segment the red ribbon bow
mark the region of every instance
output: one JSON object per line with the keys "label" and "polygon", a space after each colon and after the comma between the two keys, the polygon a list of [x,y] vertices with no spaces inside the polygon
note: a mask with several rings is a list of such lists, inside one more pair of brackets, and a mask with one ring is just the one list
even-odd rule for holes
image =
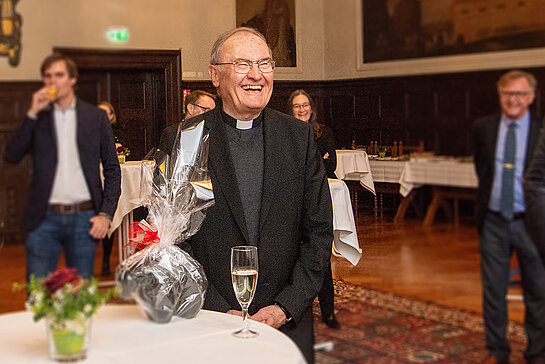
{"label": "red ribbon bow", "polygon": [[130,246],[135,248],[135,251],[142,250],[148,247],[149,245],[159,243],[160,239],[158,236],[158,231],[151,225],[144,220],[140,222],[133,222],[129,227],[129,242],[125,246]]}

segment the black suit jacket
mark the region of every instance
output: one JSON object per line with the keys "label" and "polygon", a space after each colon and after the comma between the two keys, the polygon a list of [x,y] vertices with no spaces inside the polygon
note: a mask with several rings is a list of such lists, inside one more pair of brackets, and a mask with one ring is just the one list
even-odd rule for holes
{"label": "black suit jacket", "polygon": [[[278,302],[288,310],[296,324],[293,330],[312,330],[312,320],[303,320],[307,324],[298,326],[302,319],[311,315],[311,305],[322,285],[324,268],[330,257],[333,238],[331,198],[323,165],[318,155],[312,127],[308,124],[286,115],[270,109],[263,109],[264,158],[264,171],[258,252],[259,258],[259,274],[256,294],[249,308],[250,314],[255,314],[259,309]],[[225,128],[229,127],[223,121],[220,107],[189,120],[205,120],[205,127],[210,130],[209,155],[209,168],[216,203],[206,211],[206,217],[200,230],[188,241],[197,260],[204,266],[210,284],[204,307],[208,309],[225,312],[231,309],[241,310],[232,288],[230,269],[230,247],[248,244],[248,238],[241,199],[243,192],[239,190],[225,135]]]}
{"label": "black suit jacket", "polygon": [[[491,191],[493,184],[495,168],[495,157],[498,131],[501,120],[501,114],[496,114],[477,120],[473,126],[473,140],[475,167],[479,182],[477,196],[477,214],[478,230],[482,228],[489,203]],[[524,170],[526,169],[531,159],[538,139],[541,126],[539,120],[530,115],[530,127],[528,136],[527,147]]]}
{"label": "black suit jacket", "polygon": [[525,202],[527,215],[526,224],[529,232],[538,250],[544,265],[545,263],[545,173],[545,129],[542,129],[540,137],[534,155],[525,175],[524,186]]}
{"label": "black suit jacket", "polygon": [[[327,178],[337,178],[334,172],[335,172],[337,165],[335,145],[333,134],[330,128],[326,126],[322,126],[322,135],[318,138],[316,140],[320,156],[321,156],[323,161],[326,172]],[[323,157],[327,152],[329,155],[327,159],[323,159]]]}
{"label": "black suit jacket", "polygon": [[[111,128],[105,112],[93,105],[77,99],[76,104],[77,126],[77,142],[80,161],[86,182],[90,192],[95,212],[103,212],[111,216],[114,214],[121,191],[120,187],[121,175]],[[5,158],[8,163],[18,163],[27,153],[31,153],[33,158],[33,171],[27,206],[23,223],[28,230],[33,230],[41,223],[47,209],[55,175],[57,160],[57,149],[53,107],[48,110],[41,111],[35,119],[25,117],[21,125],[16,131],[6,148]],[[102,163],[104,179],[104,188],[100,174],[100,163]]]}
{"label": "black suit jacket", "polygon": [[166,154],[170,156],[172,152],[177,134],[178,128],[181,123],[177,123],[167,127],[162,131],[159,144],[159,149],[166,153]]}

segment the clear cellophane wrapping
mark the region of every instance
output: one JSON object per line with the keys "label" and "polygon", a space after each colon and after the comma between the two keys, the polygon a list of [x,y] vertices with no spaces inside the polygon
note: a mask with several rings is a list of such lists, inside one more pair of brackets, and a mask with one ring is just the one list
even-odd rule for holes
{"label": "clear cellophane wrapping", "polygon": [[123,298],[134,298],[151,320],[158,322],[169,322],[173,315],[188,318],[194,317],[203,306],[207,287],[207,279],[201,265],[177,245],[196,233],[200,227],[204,218],[206,208],[213,204],[213,193],[207,166],[208,156],[208,134],[202,121],[183,125],[179,128],[171,157],[159,150],[151,151],[142,162],[140,193],[141,202],[148,208],[147,220],[132,225],[129,235],[131,246],[136,247],[138,251],[127,258],[116,268],[116,285],[122,289]]}

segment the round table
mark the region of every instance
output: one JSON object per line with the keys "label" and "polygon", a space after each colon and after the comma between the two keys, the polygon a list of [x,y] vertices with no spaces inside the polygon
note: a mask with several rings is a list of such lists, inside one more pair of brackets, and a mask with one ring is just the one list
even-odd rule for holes
{"label": "round table", "polygon": [[[194,319],[184,319],[175,317],[168,324],[160,324],[147,320],[136,305],[106,305],[100,309],[98,315],[93,321],[90,350],[84,363],[179,363],[258,363],[305,363],[303,356],[293,341],[281,332],[261,323],[250,321],[251,328],[261,333],[256,339],[237,339],[230,334],[242,327],[242,318],[213,311],[202,310]],[[34,323],[30,312],[17,312],[0,315],[0,357],[2,363],[50,363],[45,326],[45,322]]]}

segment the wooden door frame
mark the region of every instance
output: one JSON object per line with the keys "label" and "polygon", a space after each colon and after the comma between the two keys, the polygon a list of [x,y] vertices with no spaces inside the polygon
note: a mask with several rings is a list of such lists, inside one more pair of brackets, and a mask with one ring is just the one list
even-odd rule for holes
{"label": "wooden door frame", "polygon": [[179,122],[182,118],[181,75],[182,75],[181,64],[181,50],[141,50],[76,48],[54,47],[52,51],[61,53],[73,59],[77,64],[79,69],[92,70],[158,70],[164,71],[165,79],[165,94],[166,126]]}

